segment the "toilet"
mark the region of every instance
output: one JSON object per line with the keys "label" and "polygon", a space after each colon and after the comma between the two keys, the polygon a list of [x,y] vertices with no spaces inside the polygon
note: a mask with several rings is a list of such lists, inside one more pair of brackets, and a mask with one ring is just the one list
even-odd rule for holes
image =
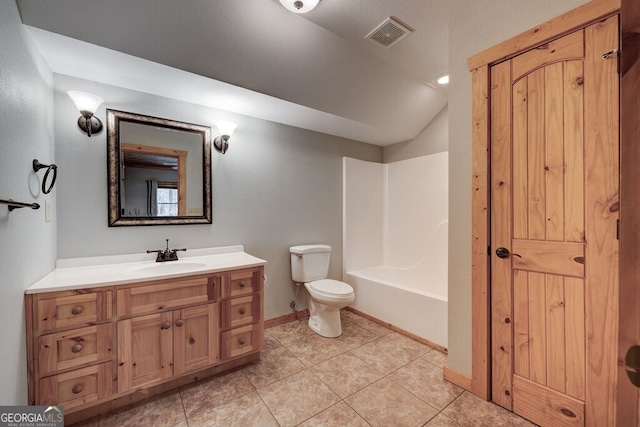
{"label": "toilet", "polygon": [[316,244],[312,245],[290,246],[292,278],[298,285],[303,283],[309,294],[309,308],[310,316],[308,324],[311,329],[320,335],[326,337],[339,337],[342,333],[340,314],[340,310],[354,301],[355,297],[353,288],[349,285],[337,280],[327,279],[331,247],[327,245]]}

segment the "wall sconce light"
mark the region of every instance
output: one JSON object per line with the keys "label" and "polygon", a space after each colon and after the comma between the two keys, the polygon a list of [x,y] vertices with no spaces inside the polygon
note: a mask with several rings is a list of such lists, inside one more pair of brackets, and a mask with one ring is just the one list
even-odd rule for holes
{"label": "wall sconce light", "polygon": [[228,147],[228,141],[230,137],[235,129],[237,125],[235,123],[228,121],[222,121],[215,124],[221,134],[214,139],[214,145],[215,149],[223,154],[227,151]]}
{"label": "wall sconce light", "polygon": [[95,117],[94,114],[98,107],[103,103],[103,99],[96,95],[90,93],[79,91],[69,91],[68,94],[81,114],[77,122],[80,129],[90,137],[94,134],[101,132],[103,125],[99,118]]}
{"label": "wall sconce light", "polygon": [[305,13],[310,11],[314,9],[318,4],[320,0],[280,0],[280,3],[287,9],[292,12],[297,13]]}
{"label": "wall sconce light", "polygon": [[450,81],[449,74],[444,74],[437,76],[435,80],[437,84],[443,86],[449,84]]}

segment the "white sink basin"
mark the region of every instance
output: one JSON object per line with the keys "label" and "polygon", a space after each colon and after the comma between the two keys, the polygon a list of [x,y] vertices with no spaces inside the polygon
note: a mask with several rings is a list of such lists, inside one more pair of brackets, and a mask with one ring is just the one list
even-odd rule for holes
{"label": "white sink basin", "polygon": [[200,269],[206,266],[206,264],[197,262],[190,262],[170,261],[168,262],[162,262],[151,265],[138,266],[129,270],[130,273],[137,275],[158,275],[179,273],[183,273]]}

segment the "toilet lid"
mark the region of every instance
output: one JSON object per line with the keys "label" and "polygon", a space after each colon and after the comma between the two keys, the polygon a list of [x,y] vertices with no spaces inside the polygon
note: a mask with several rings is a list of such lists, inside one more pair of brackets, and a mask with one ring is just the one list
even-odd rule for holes
{"label": "toilet lid", "polygon": [[315,290],[326,294],[343,295],[347,295],[353,293],[353,288],[349,285],[343,282],[335,280],[329,279],[323,279],[315,281],[309,283],[309,286]]}

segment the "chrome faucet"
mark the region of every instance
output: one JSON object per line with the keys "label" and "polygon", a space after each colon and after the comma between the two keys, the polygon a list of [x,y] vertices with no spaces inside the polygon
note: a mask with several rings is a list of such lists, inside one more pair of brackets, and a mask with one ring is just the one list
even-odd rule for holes
{"label": "chrome faucet", "polygon": [[169,249],[169,239],[166,239],[166,250],[147,250],[146,253],[157,253],[156,263],[157,262],[177,261],[178,259],[177,251],[186,251],[186,248],[178,249]]}

